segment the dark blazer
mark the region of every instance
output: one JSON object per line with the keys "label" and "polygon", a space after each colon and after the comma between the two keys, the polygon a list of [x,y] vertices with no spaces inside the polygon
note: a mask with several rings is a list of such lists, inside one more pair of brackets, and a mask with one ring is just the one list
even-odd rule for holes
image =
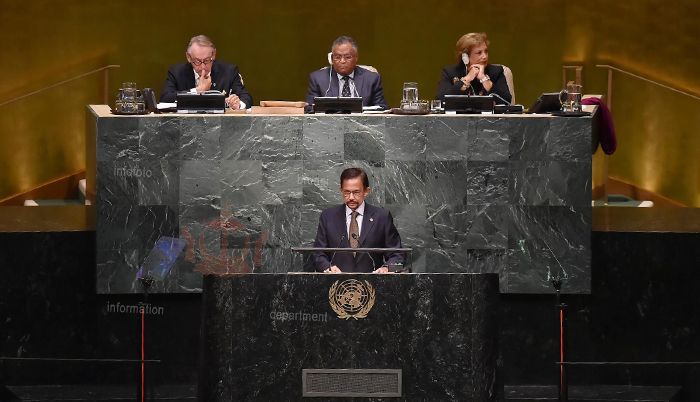
{"label": "dark blazer", "polygon": [[[381,79],[379,74],[357,66],[354,71],[354,80],[357,91],[362,98],[363,102],[363,106],[380,106],[386,109],[387,104],[384,98]],[[335,71],[330,67],[325,67],[311,73],[309,77],[309,84],[306,99],[307,104],[313,104],[314,97],[327,96],[332,97],[336,97],[340,95],[339,83]]]}
{"label": "dark blazer", "polygon": [[[211,90],[226,91],[227,95],[233,92],[245,103],[247,108],[252,107],[253,100],[252,97],[245,88],[240,77],[238,67],[233,64],[224,63],[214,60],[211,72],[212,82]],[[195,75],[191,64],[187,63],[182,63],[171,66],[168,71],[168,76],[165,82],[160,98],[160,102],[175,102],[177,91],[187,91],[195,87]]]}
{"label": "dark blazer", "polygon": [[[469,88],[465,91],[460,90],[463,84],[459,79],[467,75],[466,70],[466,66],[461,62],[456,65],[443,67],[441,78],[438,85],[437,99],[444,100],[444,95],[464,95],[468,94],[473,95],[487,95],[491,93],[496,93],[510,103],[512,98],[507,83],[502,66],[489,64],[486,67],[485,72],[489,77],[493,84],[491,91],[486,91],[477,78],[471,81],[471,88],[473,88],[474,92]],[[495,97],[496,104],[503,104],[504,102]],[[457,78],[457,82],[455,84],[455,78]]]}
{"label": "dark blazer", "polygon": [[[365,210],[359,242],[359,247],[372,248],[401,248],[401,243],[400,235],[394,225],[391,213],[382,208],[371,206],[365,202]],[[336,265],[344,272],[371,272],[385,264],[403,262],[403,256],[398,253],[371,253],[371,257],[366,253],[356,253],[355,257],[351,252],[337,252],[335,253],[318,253],[314,255],[316,271],[323,271],[332,265]],[[333,248],[342,247],[350,248],[347,232],[345,209],[345,204],[324,210],[321,214],[317,231],[314,247],[329,247]]]}

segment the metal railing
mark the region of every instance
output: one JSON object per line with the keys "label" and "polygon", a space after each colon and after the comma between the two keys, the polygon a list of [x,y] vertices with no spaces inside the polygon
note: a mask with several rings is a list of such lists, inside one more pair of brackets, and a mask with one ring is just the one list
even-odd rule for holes
{"label": "metal railing", "polygon": [[4,101],[0,102],[0,107],[8,105],[44,92],[48,90],[80,79],[103,71],[103,104],[108,104],[109,78],[109,73],[110,69],[120,68],[120,65],[107,65],[78,75],[43,87],[40,89],[29,92],[17,97]]}
{"label": "metal railing", "polygon": [[574,71],[575,75],[574,82],[575,84],[582,85],[582,75],[583,65],[562,65],[562,88],[565,88],[568,81],[569,81],[567,72]]}
{"label": "metal railing", "polygon": [[660,82],[655,81],[646,77],[619,68],[608,64],[597,64],[596,67],[601,68],[606,68],[608,73],[607,76],[607,105],[610,110],[612,107],[612,94],[613,72],[618,72],[637,79],[686,96],[696,100],[700,100],[700,95],[676,88]]}

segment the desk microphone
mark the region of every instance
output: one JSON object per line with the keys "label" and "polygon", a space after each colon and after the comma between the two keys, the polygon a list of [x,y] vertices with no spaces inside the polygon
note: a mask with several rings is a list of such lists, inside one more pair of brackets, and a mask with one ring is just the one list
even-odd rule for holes
{"label": "desk microphone", "polygon": [[356,82],[355,82],[354,78],[351,78],[353,86],[354,91],[356,96],[361,98],[361,96],[357,88]]}
{"label": "desk microphone", "polygon": [[[339,239],[339,245],[341,246],[345,239],[345,234],[342,234]],[[333,265],[333,260],[335,256],[337,251],[334,251],[331,257],[330,262],[330,264],[329,269],[331,265],[332,267]]]}
{"label": "desk microphone", "polygon": [[332,67],[328,67],[329,69],[329,84],[327,90],[325,92],[324,96],[328,96],[328,91],[330,90],[332,81],[331,80],[331,76],[333,69]]}
{"label": "desk microphone", "polygon": [[362,254],[365,254],[369,257],[372,262],[372,264],[373,270],[377,269],[376,263],[370,252],[366,252]]}
{"label": "desk microphone", "polygon": [[329,52],[327,55],[327,59],[329,66],[329,83],[328,87],[325,92],[325,95],[323,96],[328,96],[328,91],[330,90],[331,84],[331,76],[333,69],[332,52]]}
{"label": "desk microphone", "polygon": [[[360,255],[361,256],[357,258],[359,259],[363,255],[367,255],[370,259],[372,262],[373,270],[376,269],[377,269],[376,262],[373,257],[372,258],[371,252],[361,252]],[[358,235],[355,233],[354,233],[350,236],[355,240],[359,239],[358,238]]]}
{"label": "desk microphone", "polygon": [[509,102],[499,95],[497,93],[493,92],[490,95],[493,97],[495,97],[503,101],[507,105],[511,106],[512,104],[513,103]]}

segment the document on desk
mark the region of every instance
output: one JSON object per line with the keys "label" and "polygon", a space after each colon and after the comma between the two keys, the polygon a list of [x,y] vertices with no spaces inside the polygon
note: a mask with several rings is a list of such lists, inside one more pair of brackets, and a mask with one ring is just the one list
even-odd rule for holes
{"label": "document on desk", "polygon": [[380,106],[375,106],[363,106],[362,109],[362,113],[365,114],[383,114],[388,113],[392,110],[390,109],[385,110]]}
{"label": "document on desk", "polygon": [[157,104],[157,108],[160,110],[167,109],[173,109],[177,107],[177,104],[174,102],[162,102]]}

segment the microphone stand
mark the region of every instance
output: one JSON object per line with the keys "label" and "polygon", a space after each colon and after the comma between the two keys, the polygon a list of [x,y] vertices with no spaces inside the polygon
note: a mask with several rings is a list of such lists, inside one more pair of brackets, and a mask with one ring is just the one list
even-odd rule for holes
{"label": "microphone stand", "polygon": [[145,311],[147,304],[149,290],[155,281],[148,273],[147,275],[138,279],[141,284],[143,292],[143,303],[140,309],[140,321],[141,325],[140,338],[140,376],[139,374],[140,383],[138,389],[137,395],[139,395],[139,401],[144,402],[146,393],[145,384]]}
{"label": "microphone stand", "polygon": [[556,306],[558,311],[559,321],[559,364],[558,399],[559,402],[568,402],[568,386],[565,363],[566,359],[566,308],[566,304],[561,301],[561,294],[562,278],[556,277],[551,280],[552,285],[556,292]]}

